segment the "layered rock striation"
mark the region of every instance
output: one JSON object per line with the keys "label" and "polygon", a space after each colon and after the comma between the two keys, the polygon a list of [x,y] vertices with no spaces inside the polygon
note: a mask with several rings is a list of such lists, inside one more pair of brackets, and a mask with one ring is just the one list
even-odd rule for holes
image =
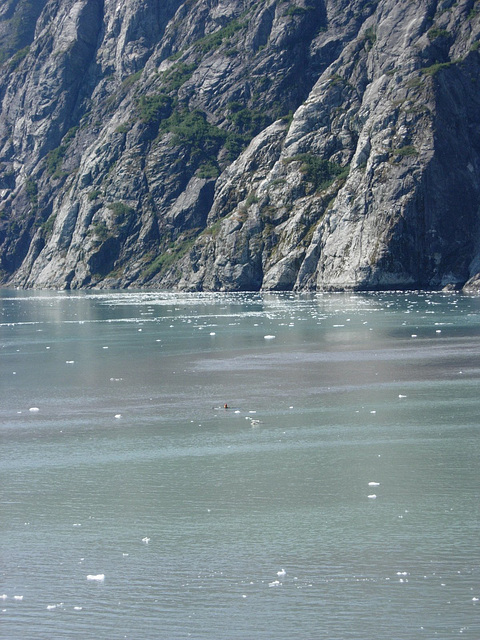
{"label": "layered rock striation", "polygon": [[27,0],[8,0],[0,13],[0,279],[8,286],[61,288],[146,286],[190,290],[350,290],[419,288],[479,290],[480,277],[480,1],[476,0],[72,0],[45,0],[34,5]]}

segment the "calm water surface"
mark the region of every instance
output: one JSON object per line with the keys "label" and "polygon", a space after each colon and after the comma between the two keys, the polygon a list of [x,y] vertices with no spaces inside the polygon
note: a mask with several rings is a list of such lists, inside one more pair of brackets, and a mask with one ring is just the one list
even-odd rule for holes
{"label": "calm water surface", "polygon": [[480,299],[455,295],[406,293],[301,295],[29,292],[2,291],[0,302],[0,516],[0,637],[10,640],[101,639],[291,640],[391,640],[480,638],[480,554],[479,541],[480,447]]}

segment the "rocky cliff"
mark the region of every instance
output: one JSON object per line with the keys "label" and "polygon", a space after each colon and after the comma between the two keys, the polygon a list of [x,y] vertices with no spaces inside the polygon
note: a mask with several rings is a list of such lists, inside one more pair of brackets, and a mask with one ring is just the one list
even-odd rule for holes
{"label": "rocky cliff", "polygon": [[197,290],[318,290],[463,287],[475,291],[480,284],[480,4],[478,0],[97,0],[6,0],[0,9],[0,282],[9,286],[59,288],[149,286]]}

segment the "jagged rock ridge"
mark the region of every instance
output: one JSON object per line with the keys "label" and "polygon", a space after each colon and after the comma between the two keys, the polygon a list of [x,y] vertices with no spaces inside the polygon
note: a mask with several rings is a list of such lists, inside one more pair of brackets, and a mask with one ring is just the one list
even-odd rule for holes
{"label": "jagged rock ridge", "polygon": [[478,288],[480,280],[480,86],[480,2],[476,0],[121,0],[45,0],[34,5],[28,0],[8,0],[0,11],[0,281],[10,286],[59,288],[149,286],[199,290],[324,290],[406,288]]}

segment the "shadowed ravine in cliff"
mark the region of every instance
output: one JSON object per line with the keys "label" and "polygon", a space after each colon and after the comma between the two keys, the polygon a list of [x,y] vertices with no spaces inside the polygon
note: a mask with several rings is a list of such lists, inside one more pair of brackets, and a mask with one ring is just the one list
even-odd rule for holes
{"label": "shadowed ravine in cliff", "polygon": [[476,0],[164,0],[45,0],[34,5],[27,0],[9,0],[0,11],[0,283],[11,286],[60,288],[145,286],[192,290],[314,290],[428,288],[477,289],[480,282],[480,2]]}

